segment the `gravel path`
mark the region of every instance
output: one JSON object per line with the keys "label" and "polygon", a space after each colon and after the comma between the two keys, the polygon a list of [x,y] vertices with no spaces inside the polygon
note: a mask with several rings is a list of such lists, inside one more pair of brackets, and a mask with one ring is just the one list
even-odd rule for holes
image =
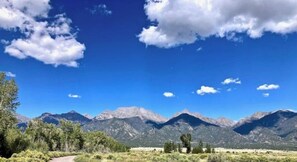
{"label": "gravel path", "polygon": [[75,156],[67,156],[65,157],[55,158],[49,161],[52,162],[74,162],[74,160]]}

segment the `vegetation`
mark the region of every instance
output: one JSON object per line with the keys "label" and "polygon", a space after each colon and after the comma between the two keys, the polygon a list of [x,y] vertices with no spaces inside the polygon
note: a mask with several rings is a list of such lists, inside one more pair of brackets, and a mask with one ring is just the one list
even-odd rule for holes
{"label": "vegetation", "polygon": [[18,89],[14,80],[8,80],[6,79],[6,75],[4,73],[0,73],[0,142],[0,156],[7,157],[9,157],[12,153],[21,151],[22,150],[26,148],[27,142],[26,138],[24,138],[20,131],[15,126],[17,121],[14,114],[16,109],[20,104],[18,101]]}
{"label": "vegetation", "polygon": [[201,140],[200,139],[199,145],[193,148],[192,154],[193,153],[194,154],[203,153],[204,152],[203,149],[203,144]]}
{"label": "vegetation", "polygon": [[164,145],[164,153],[170,153],[178,151],[177,150],[177,145],[173,142],[166,142]]}
{"label": "vegetation", "polygon": [[182,154],[177,152],[171,153],[163,153],[156,151],[130,151],[132,152],[118,153],[110,153],[104,154],[106,153],[84,154],[78,155],[75,160],[75,162],[88,162],[111,161],[134,161],[157,162],[180,162],[178,161],[187,162],[199,162],[197,161],[204,162],[297,162],[297,153],[292,153],[286,152],[266,154],[267,153],[239,153],[239,152],[232,154],[221,153],[211,154],[206,153],[198,154]]}
{"label": "vegetation", "polygon": [[[48,124],[38,120],[34,120],[29,122],[27,127],[24,132],[19,130],[16,125],[17,121],[15,117],[15,110],[19,104],[17,95],[18,89],[14,80],[7,80],[4,73],[0,73],[0,145],[0,157],[10,157],[13,159],[24,157],[26,162],[26,160],[34,159],[38,159],[42,161],[48,161],[48,156],[43,154],[52,151],[75,152],[86,152],[90,153],[97,152],[121,152],[128,151],[129,148],[101,132],[83,132],[80,125],[67,121],[60,121],[60,125],[58,127],[52,124]],[[34,150],[37,152],[32,152],[28,150]],[[55,152],[54,155],[59,154]]]}
{"label": "vegetation", "polygon": [[191,134],[182,134],[180,137],[181,142],[182,140],[183,146],[184,147],[186,147],[187,151],[185,152],[190,153],[191,153],[191,144],[192,138]]}

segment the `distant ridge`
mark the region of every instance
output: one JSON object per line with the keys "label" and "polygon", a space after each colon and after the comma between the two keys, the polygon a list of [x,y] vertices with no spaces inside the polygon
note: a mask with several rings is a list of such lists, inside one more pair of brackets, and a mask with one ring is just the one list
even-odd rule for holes
{"label": "distant ridge", "polygon": [[227,118],[223,117],[215,119],[207,117],[204,116],[198,113],[194,112],[190,112],[189,110],[185,109],[184,110],[175,114],[174,117],[177,116],[181,114],[188,114],[196,117],[204,121],[212,124],[217,125],[224,127],[231,127],[236,124],[236,122]]}
{"label": "distant ridge", "polygon": [[[183,113],[178,113],[168,120],[153,112],[139,107],[122,107],[114,111],[106,111],[96,117],[91,119],[74,111],[66,113],[58,114],[45,113],[34,119],[38,119],[48,123],[57,124],[62,120],[67,120],[81,124],[84,130],[89,131],[95,130],[102,131],[116,139],[130,146],[156,146],[161,147],[164,142],[169,140],[174,141],[179,141],[179,136],[183,133],[191,133],[193,138],[193,144],[197,143],[202,140],[215,146],[220,147],[245,148],[253,148],[288,149],[297,150],[297,112],[290,110],[279,110],[271,112],[258,112],[241,120],[232,126],[222,125],[225,119],[221,118],[215,120],[201,115],[197,113],[192,113],[185,110]],[[20,127],[25,128],[28,120],[22,116],[27,121],[19,124]],[[221,123],[216,125],[216,122]]]}

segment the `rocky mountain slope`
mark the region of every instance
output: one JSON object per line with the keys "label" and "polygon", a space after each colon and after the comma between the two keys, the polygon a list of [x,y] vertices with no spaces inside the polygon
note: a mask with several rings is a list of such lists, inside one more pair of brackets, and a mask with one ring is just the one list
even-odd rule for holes
{"label": "rocky mountain slope", "polygon": [[185,109],[184,110],[180,112],[175,114],[174,117],[184,113],[189,114],[198,118],[209,123],[221,126],[222,127],[233,127],[231,126],[235,125],[235,121],[229,119],[224,117],[222,117],[215,119],[203,116],[203,115],[198,113],[192,112],[188,111],[190,110]]}
{"label": "rocky mountain slope", "polygon": [[93,131],[95,130],[102,131],[116,139],[130,146],[161,146],[168,140],[179,142],[180,135],[184,133],[191,133],[193,138],[193,145],[195,145],[201,140],[203,141],[219,147],[246,148],[272,148],[277,149],[281,148],[292,149],[297,149],[297,113],[289,110],[283,110],[267,113],[257,113],[240,121],[235,125],[227,119],[214,119],[205,117],[197,113],[184,112],[176,114],[175,116],[168,120],[167,120],[159,115],[143,108],[133,107],[126,108],[120,108],[114,111],[106,111],[95,118],[91,119],[74,111],[61,114],[55,114],[45,113],[37,118],[49,123],[58,124],[60,120],[69,120],[81,124],[84,130],[89,131]]}
{"label": "rocky mountain slope", "polygon": [[286,110],[280,110],[278,111],[269,113],[261,118],[252,120],[244,123],[236,127],[234,127],[234,131],[238,133],[256,141],[256,142],[277,145],[283,144],[284,145],[295,145],[297,141],[297,113],[292,111]]}
{"label": "rocky mountain slope", "polygon": [[100,120],[116,118],[125,118],[138,117],[143,120],[149,120],[157,122],[163,122],[167,121],[167,119],[158,114],[155,113],[149,110],[145,109],[141,107],[137,107],[133,106],[134,107],[121,107],[117,109],[114,111],[105,111],[95,117],[95,119]]}
{"label": "rocky mountain slope", "polygon": [[68,120],[76,123],[85,124],[91,121],[92,120],[88,118],[83,115],[80,114],[74,111],[71,111],[67,113],[58,114],[44,113],[40,116],[36,118],[42,120],[43,122],[55,124],[59,124],[59,121],[62,120]]}

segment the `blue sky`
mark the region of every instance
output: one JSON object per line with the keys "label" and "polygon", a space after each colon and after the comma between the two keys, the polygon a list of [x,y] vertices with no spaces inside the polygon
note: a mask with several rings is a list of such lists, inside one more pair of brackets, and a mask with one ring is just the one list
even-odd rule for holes
{"label": "blue sky", "polygon": [[[292,12],[278,12],[274,15],[265,10],[261,16],[256,10],[261,9],[262,5],[245,4],[248,14],[240,13],[224,13],[217,19],[217,10],[230,9],[230,6],[213,2],[211,10],[203,0],[194,1],[199,3],[194,5],[187,1],[182,5],[170,0],[165,0],[161,3],[130,0],[91,0],[70,2],[65,0],[42,0],[39,5],[32,5],[23,3],[10,5],[2,4],[7,10],[0,9],[0,13],[15,13],[16,17],[10,16],[6,19],[0,16],[0,36],[1,40],[0,55],[0,71],[12,73],[19,86],[19,99],[22,105],[17,109],[18,113],[31,117],[37,116],[44,112],[60,113],[75,110],[81,113],[96,115],[107,109],[115,109],[122,106],[141,106],[168,117],[186,108],[194,112],[198,112],[210,117],[218,117],[223,116],[236,120],[258,111],[272,111],[278,109],[296,109],[297,79],[297,29],[296,22],[297,12],[293,11],[291,1],[281,1],[283,7],[273,8],[279,6],[276,0],[268,4],[275,11],[292,10]],[[199,9],[198,13],[185,11],[196,9],[195,5]],[[264,6],[269,1],[262,1]],[[207,22],[210,18],[214,22]],[[199,13],[204,13],[205,18]],[[247,16],[242,18],[237,15]],[[192,15],[196,19],[190,19]],[[25,20],[29,25],[24,24]],[[258,21],[254,22],[255,17]]]}

